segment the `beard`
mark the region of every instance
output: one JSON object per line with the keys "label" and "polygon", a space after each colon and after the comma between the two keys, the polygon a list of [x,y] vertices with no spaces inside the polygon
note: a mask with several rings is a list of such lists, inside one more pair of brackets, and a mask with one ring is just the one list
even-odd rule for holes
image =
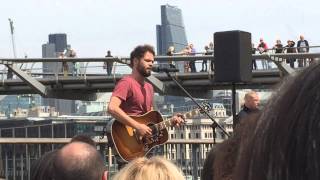
{"label": "beard", "polygon": [[137,69],[140,74],[144,77],[149,77],[151,74],[151,70],[146,69],[142,66],[139,66],[138,69]]}

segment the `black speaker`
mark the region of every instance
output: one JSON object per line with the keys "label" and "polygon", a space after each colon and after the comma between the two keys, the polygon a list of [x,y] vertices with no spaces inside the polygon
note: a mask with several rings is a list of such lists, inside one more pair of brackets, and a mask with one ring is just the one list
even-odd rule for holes
{"label": "black speaker", "polygon": [[237,30],[233,31],[229,31],[219,32],[214,33],[214,78],[215,82],[229,82],[233,83],[242,82],[247,82],[251,81],[252,77],[252,60],[251,47],[252,49],[251,40],[251,33]]}

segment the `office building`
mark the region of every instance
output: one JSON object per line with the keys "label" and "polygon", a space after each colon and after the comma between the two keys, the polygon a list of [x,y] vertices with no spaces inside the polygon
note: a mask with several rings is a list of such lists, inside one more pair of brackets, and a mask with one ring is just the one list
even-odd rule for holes
{"label": "office building", "polygon": [[176,51],[181,51],[188,44],[183,21],[181,9],[178,8],[174,6],[166,5],[162,5],[161,8],[161,25],[157,25],[157,51],[158,55],[165,55],[169,46],[174,46]]}
{"label": "office building", "polygon": [[63,33],[59,33],[61,34],[49,34],[49,44],[54,44],[55,46],[55,52],[64,52],[64,51],[67,47],[67,35]]}
{"label": "office building", "polygon": [[[51,58],[58,57],[60,53],[63,53],[70,45],[67,44],[67,35],[63,33],[59,33],[61,34],[49,34],[48,39],[49,41],[45,44],[42,45],[42,57],[45,58]],[[59,112],[61,115],[66,114],[66,115],[73,114],[76,112],[76,108],[75,101],[71,100],[53,99],[43,98],[43,103],[41,103],[45,106],[48,106],[55,107],[57,112]],[[44,77],[48,78],[61,74],[62,76],[62,63],[56,62],[43,62],[43,73],[48,73],[48,75],[44,75]],[[72,63],[68,63],[68,65],[69,69],[73,69],[73,65]]]}
{"label": "office building", "polygon": [[[182,10],[174,6],[171,6],[167,4],[168,5],[162,5],[161,8],[161,25],[157,25],[156,27],[157,45],[157,54],[160,55],[165,55],[169,46],[174,46],[175,48],[175,52],[179,52],[185,48],[188,44],[184,25],[182,15]],[[178,62],[180,63],[176,63],[176,66],[181,70],[179,71],[183,72],[183,62]]]}

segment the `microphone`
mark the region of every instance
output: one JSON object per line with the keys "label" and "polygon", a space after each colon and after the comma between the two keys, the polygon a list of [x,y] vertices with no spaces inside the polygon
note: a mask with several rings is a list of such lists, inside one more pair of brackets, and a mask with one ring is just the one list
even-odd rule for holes
{"label": "microphone", "polygon": [[172,65],[169,66],[171,67],[167,66],[162,67],[160,66],[153,66],[152,69],[153,72],[167,72],[165,73],[172,72],[179,72],[179,69],[176,68]]}

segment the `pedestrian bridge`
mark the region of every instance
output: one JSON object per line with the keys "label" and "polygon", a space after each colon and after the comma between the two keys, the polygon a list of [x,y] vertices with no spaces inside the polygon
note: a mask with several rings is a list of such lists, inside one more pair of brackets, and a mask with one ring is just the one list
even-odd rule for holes
{"label": "pedestrian bridge", "polygon": [[[67,58],[63,59],[55,58],[38,58],[16,59],[8,59],[0,58],[0,64],[3,64],[0,89],[0,94],[4,95],[13,94],[39,94],[45,97],[64,99],[96,100],[96,93],[101,92],[111,92],[115,85],[115,83],[125,75],[130,73],[130,69],[120,72],[116,70],[128,65],[129,57],[112,57],[110,58]],[[211,95],[210,90],[230,89],[233,85],[238,89],[266,89],[270,88],[279,82],[283,76],[293,73],[296,71],[284,63],[285,58],[320,58],[320,53],[296,53],[291,54],[272,54],[252,55],[253,59],[262,59],[270,61],[276,68],[264,70],[253,70],[251,82],[235,83],[237,84],[227,83],[221,83],[215,82],[214,71],[190,73],[177,72],[170,74],[174,77],[195,97],[206,98],[210,98]],[[31,64],[31,67],[35,67],[35,64],[40,64],[44,62],[48,63],[57,64],[64,61],[68,63],[77,62],[84,63],[82,71],[79,75],[74,76],[69,72],[68,76],[64,76],[62,72],[58,70],[54,72],[43,73],[41,68],[21,68],[27,64]],[[160,94],[171,95],[178,95],[183,96],[184,94],[174,82],[164,73],[154,73],[148,79],[154,86],[156,91]],[[164,63],[170,60],[175,62],[196,60],[198,61],[205,60],[214,61],[214,56],[210,55],[202,56],[158,56],[154,58],[157,63]],[[107,61],[111,61],[115,62],[112,75],[108,76],[105,72],[98,73],[97,71],[88,73],[88,68],[97,68],[102,70],[102,66],[95,65]],[[14,72],[15,75],[13,79],[6,79],[6,67]]]}

